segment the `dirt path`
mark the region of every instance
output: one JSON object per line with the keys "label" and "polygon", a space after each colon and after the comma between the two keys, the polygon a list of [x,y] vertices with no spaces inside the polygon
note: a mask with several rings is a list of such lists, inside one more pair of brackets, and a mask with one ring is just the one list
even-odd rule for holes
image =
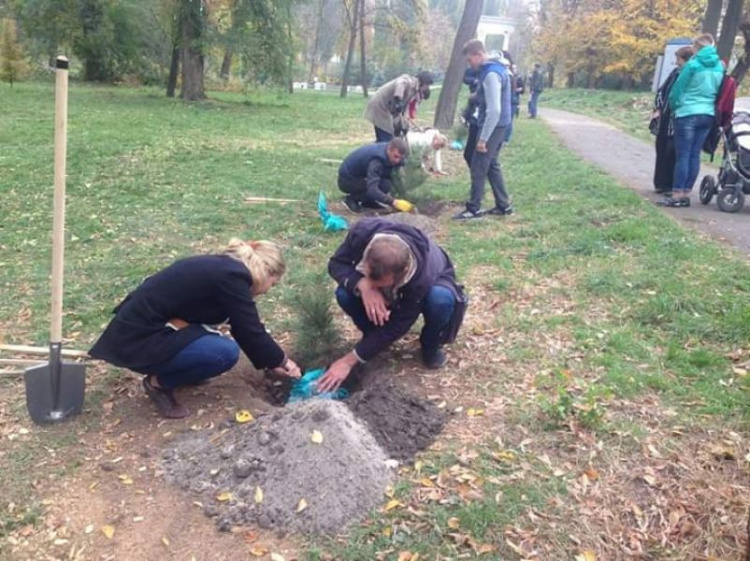
{"label": "dirt path", "polygon": [[[654,162],[654,149],[652,145],[631,136],[610,125],[592,118],[560,110],[545,109],[540,115],[567,147],[587,161],[593,164],[650,200],[655,201],[661,197],[653,192],[652,177]],[[700,204],[697,191],[699,182],[693,190],[691,207],[687,209],[665,209],[666,212],[689,227],[707,234],[734,246],[744,254],[750,256],[750,205],[746,205],[741,212],[734,214],[721,212],[716,206],[715,199],[707,206]],[[704,167],[698,181],[712,170]]]}

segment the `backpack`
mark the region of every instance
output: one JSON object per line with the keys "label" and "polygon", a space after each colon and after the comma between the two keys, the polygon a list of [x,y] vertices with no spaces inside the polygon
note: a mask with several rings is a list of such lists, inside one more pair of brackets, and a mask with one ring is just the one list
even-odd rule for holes
{"label": "backpack", "polygon": [[737,83],[734,77],[728,74],[725,74],[718,92],[715,104],[715,121],[703,145],[703,151],[710,155],[712,162],[721,138],[721,132],[731,125],[737,88]]}

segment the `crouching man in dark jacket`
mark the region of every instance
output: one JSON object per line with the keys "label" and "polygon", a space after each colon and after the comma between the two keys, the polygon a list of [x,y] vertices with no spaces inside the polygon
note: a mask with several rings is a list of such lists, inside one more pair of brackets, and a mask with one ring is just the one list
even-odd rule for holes
{"label": "crouching man in dark jacket", "polygon": [[334,362],[318,383],[318,391],[331,391],[342,383],[356,364],[367,362],[406,334],[422,313],[425,323],[420,338],[423,361],[428,368],[441,368],[446,364],[447,358],[441,346],[454,340],[463,319],[466,303],[461,286],[456,283],[454,267],[445,251],[419,230],[413,227],[379,218],[363,219],[353,226],[345,240],[329,261],[329,273],[339,284],[335,295],[339,305],[352,319],[364,336],[351,352]]}
{"label": "crouching man in dark jacket", "polygon": [[360,212],[363,206],[369,208],[392,208],[404,212],[409,212],[413,209],[413,205],[403,200],[396,199],[390,194],[393,188],[392,177],[392,172],[403,164],[408,152],[408,146],[405,140],[401,138],[396,138],[388,142],[376,143],[363,146],[350,153],[341,164],[338,175],[338,185],[342,192],[347,194],[343,202],[349,210],[356,213]]}

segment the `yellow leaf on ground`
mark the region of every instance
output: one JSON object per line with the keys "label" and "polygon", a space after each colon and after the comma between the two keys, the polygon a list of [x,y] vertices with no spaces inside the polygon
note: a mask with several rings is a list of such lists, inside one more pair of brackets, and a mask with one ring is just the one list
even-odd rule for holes
{"label": "yellow leaf on ground", "polygon": [[167,548],[170,546],[170,542],[169,539],[165,536],[166,537],[162,537],[161,541]]}
{"label": "yellow leaf on ground", "polygon": [[256,557],[261,557],[265,556],[268,552],[268,550],[261,546],[258,545],[254,546],[249,550],[252,555]]}
{"label": "yellow leaf on ground", "polygon": [[134,484],[132,479],[129,475],[125,474],[122,474],[118,476],[118,477],[123,484],[126,485],[130,485]]}
{"label": "yellow leaf on ground", "polygon": [[596,561],[596,555],[593,551],[589,550],[585,550],[580,553],[580,554],[576,556],[575,561]]}
{"label": "yellow leaf on ground", "polygon": [[489,544],[479,544],[474,547],[475,551],[478,555],[489,554],[487,553],[492,553],[497,549],[493,544]]}
{"label": "yellow leaf on ground", "polygon": [[452,517],[448,519],[447,523],[448,527],[455,530],[459,529],[460,525],[460,520],[456,517]]}
{"label": "yellow leaf on ground", "polygon": [[402,506],[402,504],[399,500],[395,499],[391,499],[385,506],[385,510],[388,511],[392,510],[400,506]]}
{"label": "yellow leaf on ground", "polygon": [[420,460],[419,460],[415,462],[414,466],[414,470],[419,474],[423,466],[423,462]]}
{"label": "yellow leaf on ground", "polygon": [[216,500],[220,502],[226,502],[231,500],[233,495],[229,492],[222,492],[216,496]]}
{"label": "yellow leaf on ground", "polygon": [[264,496],[262,488],[258,486],[256,486],[254,495],[254,499],[255,503],[259,504],[263,502]]}
{"label": "yellow leaf on ground", "polygon": [[303,498],[301,498],[297,506],[296,512],[299,513],[306,509],[308,505],[307,501]]}
{"label": "yellow leaf on ground", "polygon": [[285,557],[280,554],[276,553],[271,553],[271,561],[285,561]]}
{"label": "yellow leaf on ground", "polygon": [[112,539],[115,533],[115,529],[114,526],[110,525],[106,525],[101,528],[102,533],[109,539]]}
{"label": "yellow leaf on ground", "polygon": [[316,430],[314,430],[311,434],[311,440],[313,443],[320,444],[323,442],[323,435],[320,431]]}
{"label": "yellow leaf on ground", "polygon": [[431,487],[429,488],[435,487],[435,485],[433,481],[426,477],[424,477],[420,479],[420,484],[425,487]]}
{"label": "yellow leaf on ground", "polygon": [[247,410],[238,410],[235,415],[235,419],[237,423],[245,423],[254,421],[253,415]]}
{"label": "yellow leaf on ground", "polygon": [[480,416],[484,414],[484,410],[479,408],[469,408],[467,411],[467,415],[471,417],[478,416]]}
{"label": "yellow leaf on ground", "polygon": [[383,528],[383,530],[381,532],[382,535],[386,537],[391,537],[392,533],[392,528],[390,526]]}
{"label": "yellow leaf on ground", "polygon": [[408,551],[401,551],[403,552],[399,552],[398,559],[398,561],[413,561],[414,557],[412,553]]}

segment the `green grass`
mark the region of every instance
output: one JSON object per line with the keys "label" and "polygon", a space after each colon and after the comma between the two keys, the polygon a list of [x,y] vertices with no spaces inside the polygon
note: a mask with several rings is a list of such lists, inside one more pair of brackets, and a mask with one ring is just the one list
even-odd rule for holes
{"label": "green grass", "polygon": [[[567,420],[576,419],[605,443],[623,425],[635,436],[647,430],[636,418],[617,417],[611,402],[655,396],[678,414],[673,421],[687,426],[710,423],[747,428],[747,387],[734,379],[727,352],[746,345],[750,335],[750,267],[730,251],[685,230],[635,194],[561,149],[541,121],[519,120],[512,144],[503,149],[504,174],[518,213],[511,218],[463,223],[442,219],[440,237],[472,293],[482,288],[502,301],[492,314],[480,298],[471,305],[502,334],[504,343],[485,342],[482,352],[505,354],[505,364],[470,362],[460,376],[481,379],[490,397],[508,397],[507,420],[532,433],[562,431]],[[191,105],[163,98],[158,90],[75,86],[71,89],[68,188],[68,243],[66,256],[65,329],[71,347],[86,348],[100,332],[113,305],[146,276],[181,256],[220,249],[230,237],[276,239],[286,246],[289,275],[261,304],[261,311],[272,331],[289,328],[296,299],[309,283],[316,283],[341,235],[323,233],[314,204],[321,188],[336,202],[336,166],[319,162],[320,158],[341,158],[372,135],[362,118],[363,100],[306,92],[292,95],[215,93],[208,102]],[[21,84],[12,89],[0,88],[0,190],[4,218],[0,225],[0,321],[5,341],[44,344],[47,338],[49,249],[52,188],[52,86]],[[565,491],[557,478],[530,475],[522,481],[506,477],[508,467],[486,456],[491,444],[476,447],[481,453],[471,469],[482,479],[482,499],[431,504],[418,520],[396,509],[353,531],[346,542],[316,542],[309,557],[314,560],[329,551],[341,559],[370,559],[383,550],[420,552],[426,559],[468,551],[446,536],[447,519],[458,517],[461,530],[479,543],[499,544],[502,558],[515,558],[503,539],[504,526],[520,520],[529,505],[542,509]],[[546,93],[541,105],[588,109],[635,127],[634,94],[588,93],[555,91]],[[25,473],[51,439],[61,448],[73,449],[76,441],[43,431],[37,447],[0,446],[3,473],[15,473],[12,481],[0,483],[0,512],[16,487],[31,494]],[[469,185],[464,171],[443,179],[428,179],[417,191],[450,201],[462,201]],[[244,204],[247,195],[305,199],[298,205]],[[516,388],[524,372],[536,371],[536,396],[528,397]],[[475,358],[465,342],[484,339],[467,328],[452,352]],[[452,450],[428,456],[435,470],[455,463]],[[564,536],[548,535],[547,539],[569,553],[577,548]],[[397,495],[405,504],[413,495],[413,483],[399,484]],[[68,430],[87,434],[97,427],[76,420]],[[18,397],[4,392],[16,413],[24,408]],[[564,341],[563,351],[549,352],[550,341]],[[27,519],[0,521],[8,530]],[[382,533],[384,527],[401,528],[389,537]],[[30,500],[28,518],[34,521],[34,500]],[[94,381],[102,392],[107,380]]]}

